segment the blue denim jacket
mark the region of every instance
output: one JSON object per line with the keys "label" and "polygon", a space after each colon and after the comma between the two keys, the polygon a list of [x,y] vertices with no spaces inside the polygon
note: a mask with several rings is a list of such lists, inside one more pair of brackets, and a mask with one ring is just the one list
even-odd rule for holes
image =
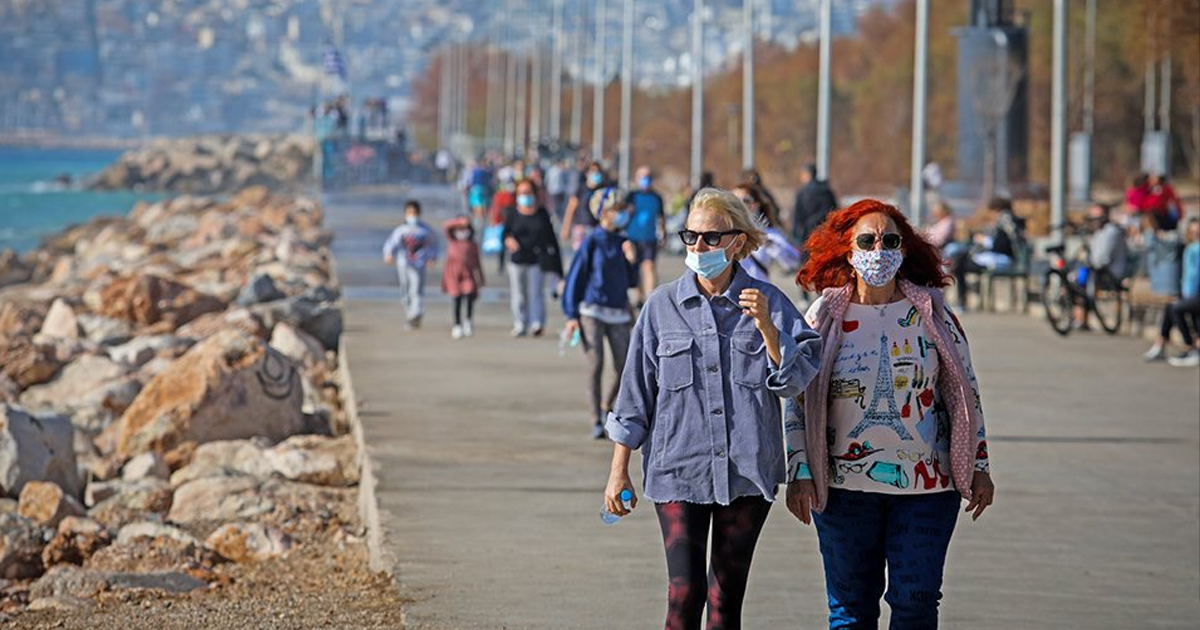
{"label": "blue denim jacket", "polygon": [[[737,265],[727,292],[709,299],[699,292],[695,273],[687,270],[682,277],[660,288],[649,298],[634,327],[619,394],[605,427],[611,439],[643,453],[644,497],[654,502],[682,501],[701,504],[718,503],[725,505],[742,496],[757,495],[773,501],[777,484],[785,481],[786,470],[780,399],[798,396],[817,372],[821,349],[820,336],[809,327],[793,304],[776,286],[752,278]],[[744,315],[736,299],[747,288],[757,289],[769,298],[771,317],[780,332],[781,365],[771,362],[752,318]]]}

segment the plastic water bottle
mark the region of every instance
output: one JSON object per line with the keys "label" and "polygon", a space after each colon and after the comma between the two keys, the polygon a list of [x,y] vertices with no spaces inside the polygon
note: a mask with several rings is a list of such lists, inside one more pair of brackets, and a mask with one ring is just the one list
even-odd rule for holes
{"label": "plastic water bottle", "polygon": [[568,330],[564,328],[560,336],[558,346],[558,353],[560,357],[566,355],[567,348],[576,348],[581,342],[581,335],[579,330],[575,329],[573,334],[568,334]]}
{"label": "plastic water bottle", "polygon": [[[603,507],[601,511],[601,519],[604,524],[609,525],[613,524],[619,521],[622,517],[607,510],[607,507]],[[631,503],[633,496],[631,491],[627,489],[623,489],[620,494],[621,501],[626,510],[632,510]]]}

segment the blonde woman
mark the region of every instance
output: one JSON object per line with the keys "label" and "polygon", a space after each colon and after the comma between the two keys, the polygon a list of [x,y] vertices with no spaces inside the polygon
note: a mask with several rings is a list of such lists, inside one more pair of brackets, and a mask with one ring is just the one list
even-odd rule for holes
{"label": "blonde woman", "polygon": [[[784,482],[786,472],[780,399],[799,395],[818,369],[821,341],[780,289],[751,277],[737,262],[761,246],[766,237],[751,221],[740,198],[724,190],[702,189],[692,201],[685,229],[678,234],[687,248],[686,272],[651,294],[634,327],[619,394],[605,429],[616,445],[604,501],[608,510],[616,514],[628,514],[619,497],[623,490],[633,491],[627,465],[633,449],[643,450],[644,496],[654,504],[663,534],[669,576],[667,630],[698,629],[707,602],[707,628],[740,629],[741,608],[755,545],[779,484]],[[709,564],[707,538],[712,531],[711,573],[705,574]]]}

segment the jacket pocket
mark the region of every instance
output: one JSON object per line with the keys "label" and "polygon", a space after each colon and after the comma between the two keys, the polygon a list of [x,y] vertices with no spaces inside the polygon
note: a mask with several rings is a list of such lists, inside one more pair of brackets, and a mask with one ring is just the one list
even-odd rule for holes
{"label": "jacket pocket", "polygon": [[765,344],[761,336],[756,334],[738,334],[731,337],[730,368],[730,380],[739,385],[752,388],[764,388],[768,374]]}
{"label": "jacket pocket", "polygon": [[689,337],[660,338],[656,350],[658,362],[658,383],[661,388],[673,391],[678,391],[689,387],[694,383],[694,378],[691,351],[695,341]]}

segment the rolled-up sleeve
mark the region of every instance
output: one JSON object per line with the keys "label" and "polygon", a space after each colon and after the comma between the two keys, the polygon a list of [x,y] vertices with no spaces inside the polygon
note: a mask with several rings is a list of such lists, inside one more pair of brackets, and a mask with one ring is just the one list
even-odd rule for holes
{"label": "rolled-up sleeve", "polygon": [[619,393],[605,425],[608,436],[613,441],[636,450],[644,443],[651,429],[657,395],[656,355],[646,330],[648,318],[644,310],[634,327],[630,342],[630,348],[621,379]]}
{"label": "rolled-up sleeve", "polygon": [[780,346],[781,362],[776,366],[773,361],[769,361],[770,371],[766,383],[768,389],[781,398],[793,398],[800,395],[817,373],[821,354],[821,336],[807,324],[789,300],[780,293],[779,298],[780,307],[774,317],[776,325],[780,332]]}

